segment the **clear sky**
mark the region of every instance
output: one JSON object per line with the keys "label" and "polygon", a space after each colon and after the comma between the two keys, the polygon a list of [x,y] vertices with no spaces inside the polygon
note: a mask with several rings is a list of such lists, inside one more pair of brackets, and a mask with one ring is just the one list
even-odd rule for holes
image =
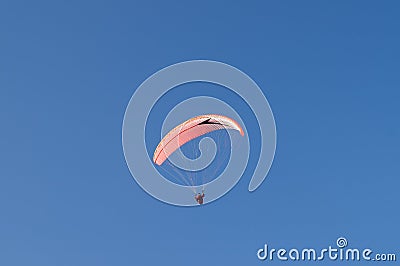
{"label": "clear sky", "polygon": [[[352,247],[366,247],[379,251],[397,252],[400,245],[399,234],[400,83],[400,3],[396,1],[240,1],[191,1],[153,1],[6,1],[0,1],[0,160],[0,265],[39,265],[44,266],[97,265],[260,265],[273,263],[257,261],[256,251],[266,243],[275,247],[324,247],[335,244],[337,237],[345,236]],[[221,61],[237,67],[252,77],[264,91],[275,114],[278,137],[276,157],[268,177],[259,189],[250,194],[247,190],[251,172],[247,173],[230,193],[213,203],[201,207],[185,208],[167,205],[152,198],[135,183],[125,163],[121,143],[122,120],[126,106],[135,89],[151,74],[171,64],[191,59],[207,59]],[[340,263],[327,261],[308,265],[336,265]]]}

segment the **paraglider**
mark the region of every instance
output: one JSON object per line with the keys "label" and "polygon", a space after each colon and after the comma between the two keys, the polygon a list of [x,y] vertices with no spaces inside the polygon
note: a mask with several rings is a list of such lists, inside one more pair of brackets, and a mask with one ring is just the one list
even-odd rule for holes
{"label": "paraglider", "polygon": [[201,205],[202,204],[203,204],[204,199],[205,195],[203,190],[201,194],[199,192],[195,197],[195,201],[196,199],[197,203]]}
{"label": "paraglider", "polygon": [[[160,166],[177,150],[185,144],[203,135],[219,130],[234,130],[239,132],[241,136],[244,136],[244,132],[239,123],[229,117],[213,114],[209,114],[207,115],[202,115],[194,117],[180,124],[170,131],[160,142],[155,150],[153,157],[153,161],[156,165]],[[199,192],[195,197],[195,199],[199,204],[203,204],[204,194],[204,190],[201,195]]]}

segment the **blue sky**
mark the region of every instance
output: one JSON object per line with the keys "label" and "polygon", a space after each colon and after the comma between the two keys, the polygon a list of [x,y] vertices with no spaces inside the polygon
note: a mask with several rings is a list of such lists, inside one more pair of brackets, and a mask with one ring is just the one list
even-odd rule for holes
{"label": "blue sky", "polygon": [[[0,104],[1,131],[0,204],[0,265],[262,265],[254,254],[265,242],[276,247],[323,247],[333,244],[339,236],[345,236],[352,247],[368,247],[377,251],[398,252],[400,218],[398,213],[400,174],[398,163],[400,156],[399,126],[400,68],[399,2],[392,1],[266,1],[262,3],[205,1],[188,3],[172,1],[134,3],[129,1],[1,1],[0,6]],[[264,91],[274,112],[278,135],[277,153],[271,171],[262,186],[254,194],[247,191],[250,174],[246,174],[231,192],[216,202],[199,208],[180,208],[161,203],[145,193],[133,180],[125,163],[121,143],[121,128],[125,108],[136,87],[154,72],[170,64],[193,59],[207,59],[225,62],[242,70],[252,77]],[[324,266],[340,263],[325,261]]]}

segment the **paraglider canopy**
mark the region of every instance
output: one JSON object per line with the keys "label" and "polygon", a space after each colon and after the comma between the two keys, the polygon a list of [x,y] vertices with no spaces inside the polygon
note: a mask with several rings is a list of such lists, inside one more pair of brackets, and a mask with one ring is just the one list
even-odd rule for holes
{"label": "paraglider canopy", "polygon": [[184,144],[196,138],[216,130],[226,129],[230,129],[239,131],[241,136],[244,136],[244,132],[240,125],[234,120],[228,117],[220,115],[212,114],[207,115],[203,115],[192,118],[188,120],[177,126],[168,133],[160,142],[155,150],[153,158],[153,162],[158,165],[162,165],[167,158]]}

